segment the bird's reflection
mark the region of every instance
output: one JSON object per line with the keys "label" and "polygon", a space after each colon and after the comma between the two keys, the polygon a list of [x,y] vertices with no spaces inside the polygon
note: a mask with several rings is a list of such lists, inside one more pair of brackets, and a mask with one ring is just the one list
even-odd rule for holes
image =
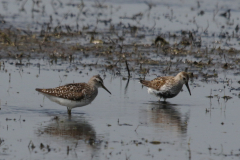
{"label": "bird's reflection", "polygon": [[188,111],[185,113],[180,112],[176,107],[177,107],[177,105],[166,102],[152,102],[145,104],[150,108],[145,112],[148,113],[142,116],[146,116],[147,123],[152,123],[153,125],[164,129],[164,130],[177,132],[177,133],[182,135],[186,135],[187,130],[187,126],[189,118],[189,111]]}
{"label": "bird's reflection", "polygon": [[98,149],[100,145],[100,141],[96,139],[96,133],[93,127],[84,117],[73,116],[69,116],[63,115],[65,116],[56,116],[49,121],[48,125],[39,127],[37,131],[36,132],[37,135],[43,138],[44,136],[45,140],[49,139],[50,137],[51,141],[56,141],[57,143],[61,143],[64,138],[65,141],[66,139],[68,144],[60,144],[64,146],[66,145],[75,144],[79,146],[84,146],[89,149],[96,153],[96,149]]}
{"label": "bird's reflection", "polygon": [[56,116],[50,120],[49,124],[47,126],[41,127],[38,130],[38,134],[47,134],[52,136],[56,136],[64,138],[69,138],[77,140],[87,140],[96,139],[96,133],[93,127],[82,117],[67,116],[63,115],[65,116]]}
{"label": "bird's reflection", "polygon": [[65,138],[70,138],[80,140],[84,140],[95,139],[96,137],[96,133],[93,127],[82,117],[64,116],[55,116],[55,117],[51,119],[50,123],[46,126],[41,128],[39,128],[39,131],[43,133],[48,134],[52,136],[59,136]]}
{"label": "bird's reflection", "polygon": [[[96,132],[94,128],[84,117],[74,116],[60,115],[62,116],[56,116],[49,121],[46,126],[40,126],[36,132],[36,133],[41,139],[42,143],[47,143],[48,144],[49,142],[58,144],[59,147],[63,148],[67,148],[69,149],[67,153],[68,154],[74,153],[70,151],[75,151],[75,157],[78,158],[86,156],[94,156],[98,157],[100,153],[101,145],[101,141],[97,139]],[[79,152],[80,153],[84,152],[85,154],[81,155],[77,153]],[[74,148],[69,148],[71,146]],[[65,150],[62,151],[65,152]]]}
{"label": "bird's reflection", "polygon": [[[59,115],[61,116],[56,116],[49,121],[46,126],[42,125],[37,129],[36,134],[40,137],[43,144],[48,144],[49,142],[58,144],[59,147],[64,148],[70,148],[67,152],[69,155],[74,152],[74,156],[77,158],[83,158],[86,156],[98,157],[100,153],[101,147],[101,140],[98,139],[97,136],[96,132],[94,128],[84,117],[85,116],[75,116]],[[84,152],[85,154],[81,155],[77,153],[79,152],[80,153]],[[72,148],[68,147],[72,146]],[[65,152],[65,150],[62,151]]]}

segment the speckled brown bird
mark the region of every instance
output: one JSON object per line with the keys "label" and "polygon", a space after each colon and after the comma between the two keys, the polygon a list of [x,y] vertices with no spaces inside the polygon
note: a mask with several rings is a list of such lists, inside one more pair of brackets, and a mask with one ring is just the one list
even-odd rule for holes
{"label": "speckled brown bird", "polygon": [[36,88],[36,92],[37,91],[41,93],[47,97],[52,101],[64,106],[67,106],[69,116],[71,113],[71,109],[77,107],[81,107],[90,104],[96,97],[98,93],[98,88],[101,87],[111,94],[111,93],[104,85],[103,80],[99,75],[95,75],[87,82],[89,83],[74,83],[61,86],[54,88],[46,89],[42,89]]}
{"label": "speckled brown bird", "polygon": [[175,77],[171,76],[159,77],[154,79],[150,81],[142,80],[140,80],[140,83],[148,88],[148,93],[156,96],[159,97],[159,102],[161,98],[165,98],[164,99],[165,102],[167,98],[172,98],[178,95],[178,94],[182,89],[183,85],[185,84],[188,90],[190,95],[191,95],[191,92],[188,85],[189,77],[188,73],[184,72],[179,72]]}

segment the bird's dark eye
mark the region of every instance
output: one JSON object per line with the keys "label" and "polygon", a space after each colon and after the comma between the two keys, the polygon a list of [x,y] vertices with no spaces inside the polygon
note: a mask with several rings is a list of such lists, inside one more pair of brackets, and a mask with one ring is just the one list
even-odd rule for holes
{"label": "bird's dark eye", "polygon": [[186,79],[184,76],[183,80],[185,81]]}

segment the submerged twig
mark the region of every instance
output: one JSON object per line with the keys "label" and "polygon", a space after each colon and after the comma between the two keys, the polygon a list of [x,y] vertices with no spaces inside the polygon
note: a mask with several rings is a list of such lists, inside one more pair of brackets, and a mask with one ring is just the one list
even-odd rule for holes
{"label": "submerged twig", "polygon": [[128,73],[128,77],[130,77],[130,71],[128,65],[127,60],[125,60],[126,66]]}

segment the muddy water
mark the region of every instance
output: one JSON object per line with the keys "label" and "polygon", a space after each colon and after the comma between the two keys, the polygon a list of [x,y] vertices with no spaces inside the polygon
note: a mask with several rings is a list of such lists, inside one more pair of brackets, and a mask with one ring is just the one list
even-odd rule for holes
{"label": "muddy water", "polygon": [[[70,25],[72,29],[71,33],[76,32],[77,22],[82,33],[72,37],[68,36],[52,37],[49,43],[58,43],[47,48],[43,41],[39,41],[42,46],[24,48],[20,42],[17,50],[15,45],[3,43],[1,53],[9,53],[12,58],[1,59],[0,77],[0,159],[129,159],[239,159],[240,151],[239,129],[240,123],[239,110],[239,65],[237,61],[239,57],[239,38],[238,33],[228,37],[227,32],[230,36],[239,22],[239,4],[238,0],[224,1],[217,0],[206,2],[180,1],[152,1],[154,5],[149,9],[149,5],[141,1],[130,1],[107,1],[99,3],[92,1],[84,1],[85,7],[81,12],[78,21],[76,19],[79,1],[69,1],[61,4],[59,0],[50,5],[47,1],[33,5],[32,1],[1,1],[2,6],[0,12],[2,17],[1,28],[21,29],[26,32],[20,33],[34,38],[33,33],[39,33],[46,23],[50,23],[50,14],[53,19],[51,25],[52,29],[58,25]],[[101,88],[97,97],[90,105],[72,110],[72,116],[68,117],[66,107],[56,104],[36,92],[34,88],[49,88],[74,82],[87,82],[91,76],[99,74],[104,78],[105,86],[112,92],[112,96]],[[149,80],[161,75],[173,75],[187,68],[195,77],[188,82],[193,96],[190,96],[185,85],[181,94],[165,103],[159,103],[157,98],[147,94],[147,90],[138,83],[140,77]],[[186,51],[177,53],[164,53],[155,46],[150,46],[159,34],[172,44],[179,43],[182,37],[182,30],[190,31],[194,33],[195,38],[202,37],[202,48],[185,47]],[[99,32],[94,37],[107,42],[108,38],[116,39],[116,35],[125,37],[123,51],[129,61],[132,76],[128,82],[124,61],[119,63],[114,53],[119,51],[121,43],[111,44],[116,50],[111,50],[112,54],[103,56],[109,46],[101,45],[95,48],[89,45],[91,36],[86,33],[94,31]],[[67,58],[49,57],[56,48],[62,50],[61,45],[65,47],[64,53],[72,52],[75,61],[71,62]],[[96,20],[108,20],[111,18],[116,33],[109,34],[110,23],[106,25]],[[68,46],[77,43],[84,45],[83,50],[67,50]],[[25,53],[21,65],[14,65],[20,61],[15,59],[16,54]],[[218,15],[227,10],[231,8],[231,15],[229,19]],[[129,33],[131,26],[137,26],[138,30],[135,34]],[[110,64],[118,64],[113,70],[104,68]],[[136,42],[140,47],[136,52],[133,48]],[[212,48],[220,47],[225,50],[217,50],[210,52]],[[131,17],[139,13],[144,15],[133,19]],[[94,53],[100,51],[103,55],[97,57]],[[169,38],[169,31],[171,35],[176,34],[177,38]],[[160,62],[149,64],[148,60],[154,60]],[[150,69],[144,74],[140,68]],[[234,53],[228,51],[230,47],[234,48]],[[204,15],[199,15],[200,11],[204,11]],[[32,55],[27,58],[28,52]],[[34,50],[40,47],[40,51]],[[165,69],[170,65],[169,70]],[[68,18],[64,17],[69,14]],[[223,32],[226,37],[222,36]],[[227,63],[226,67],[222,68]]]}
{"label": "muddy water", "polygon": [[[153,1],[149,2],[141,1],[130,1],[126,0],[97,2],[93,1],[82,1],[74,0],[62,2],[60,1],[44,1],[36,4],[31,1],[3,1],[0,12],[2,20],[8,23],[0,26],[2,28],[14,28],[21,29],[33,32],[39,32],[43,29],[46,29],[49,23],[52,30],[57,26],[62,25],[63,31],[65,25],[69,25],[71,28],[71,32],[73,32],[85,30],[90,32],[94,31],[108,33],[112,25],[119,36],[124,36],[125,39],[124,44],[131,44],[135,43],[148,44],[152,44],[157,35],[160,35],[168,37],[169,34],[178,36],[181,35],[182,31],[192,31],[196,39],[202,39],[202,47],[216,48],[220,46],[226,48],[234,47],[235,49],[239,49],[238,34],[235,30],[236,26],[240,23],[239,10],[240,1],[236,0],[225,1],[219,0],[214,0],[207,2],[194,1],[188,0],[177,1],[173,0]],[[69,42],[76,43],[85,44],[89,42],[90,37],[86,37],[89,39],[75,38],[71,38]],[[131,37],[127,36],[124,29],[135,26],[139,28]],[[107,41],[108,39],[106,35],[98,33],[95,38]],[[229,9],[231,9],[231,13],[229,19],[220,15]],[[63,38],[63,42],[69,41],[69,38]],[[226,37],[235,37],[230,40]],[[172,41],[172,43],[176,43],[176,41]]]}
{"label": "muddy water", "polygon": [[[147,90],[138,83],[138,75],[134,75],[127,86],[127,81],[119,77],[107,73],[104,80],[106,87],[113,93],[110,95],[101,88],[96,99],[89,105],[84,107],[73,109],[71,118],[67,114],[66,107],[57,104],[37,93],[34,89],[38,87],[54,87],[68,83],[75,82],[86,82],[92,75],[99,74],[103,77],[101,69],[95,68],[91,71],[86,68],[80,68],[76,71],[66,71],[70,64],[63,62],[61,65],[49,64],[48,61],[31,60],[27,62],[31,65],[18,67],[12,64],[13,60],[5,60],[5,68],[1,68],[1,78],[0,85],[1,89],[0,134],[1,141],[0,151],[1,159],[109,159],[158,159],[217,159],[221,158],[232,159],[238,158],[239,152],[239,105],[238,91],[230,90],[232,87],[237,88],[240,77],[229,74],[221,74],[218,78],[204,81],[200,78],[191,80],[190,85],[192,96],[190,96],[186,88],[176,97],[172,99],[168,99],[167,103],[159,103],[157,98],[147,94]],[[222,98],[224,95],[233,97],[227,101]],[[152,79],[156,76],[150,74],[146,79]],[[231,83],[227,84],[226,78],[231,79]],[[210,95],[215,96],[211,99],[205,97]],[[37,63],[40,63],[40,71]],[[82,69],[81,75],[78,71]],[[219,100],[215,95],[220,96]]]}

